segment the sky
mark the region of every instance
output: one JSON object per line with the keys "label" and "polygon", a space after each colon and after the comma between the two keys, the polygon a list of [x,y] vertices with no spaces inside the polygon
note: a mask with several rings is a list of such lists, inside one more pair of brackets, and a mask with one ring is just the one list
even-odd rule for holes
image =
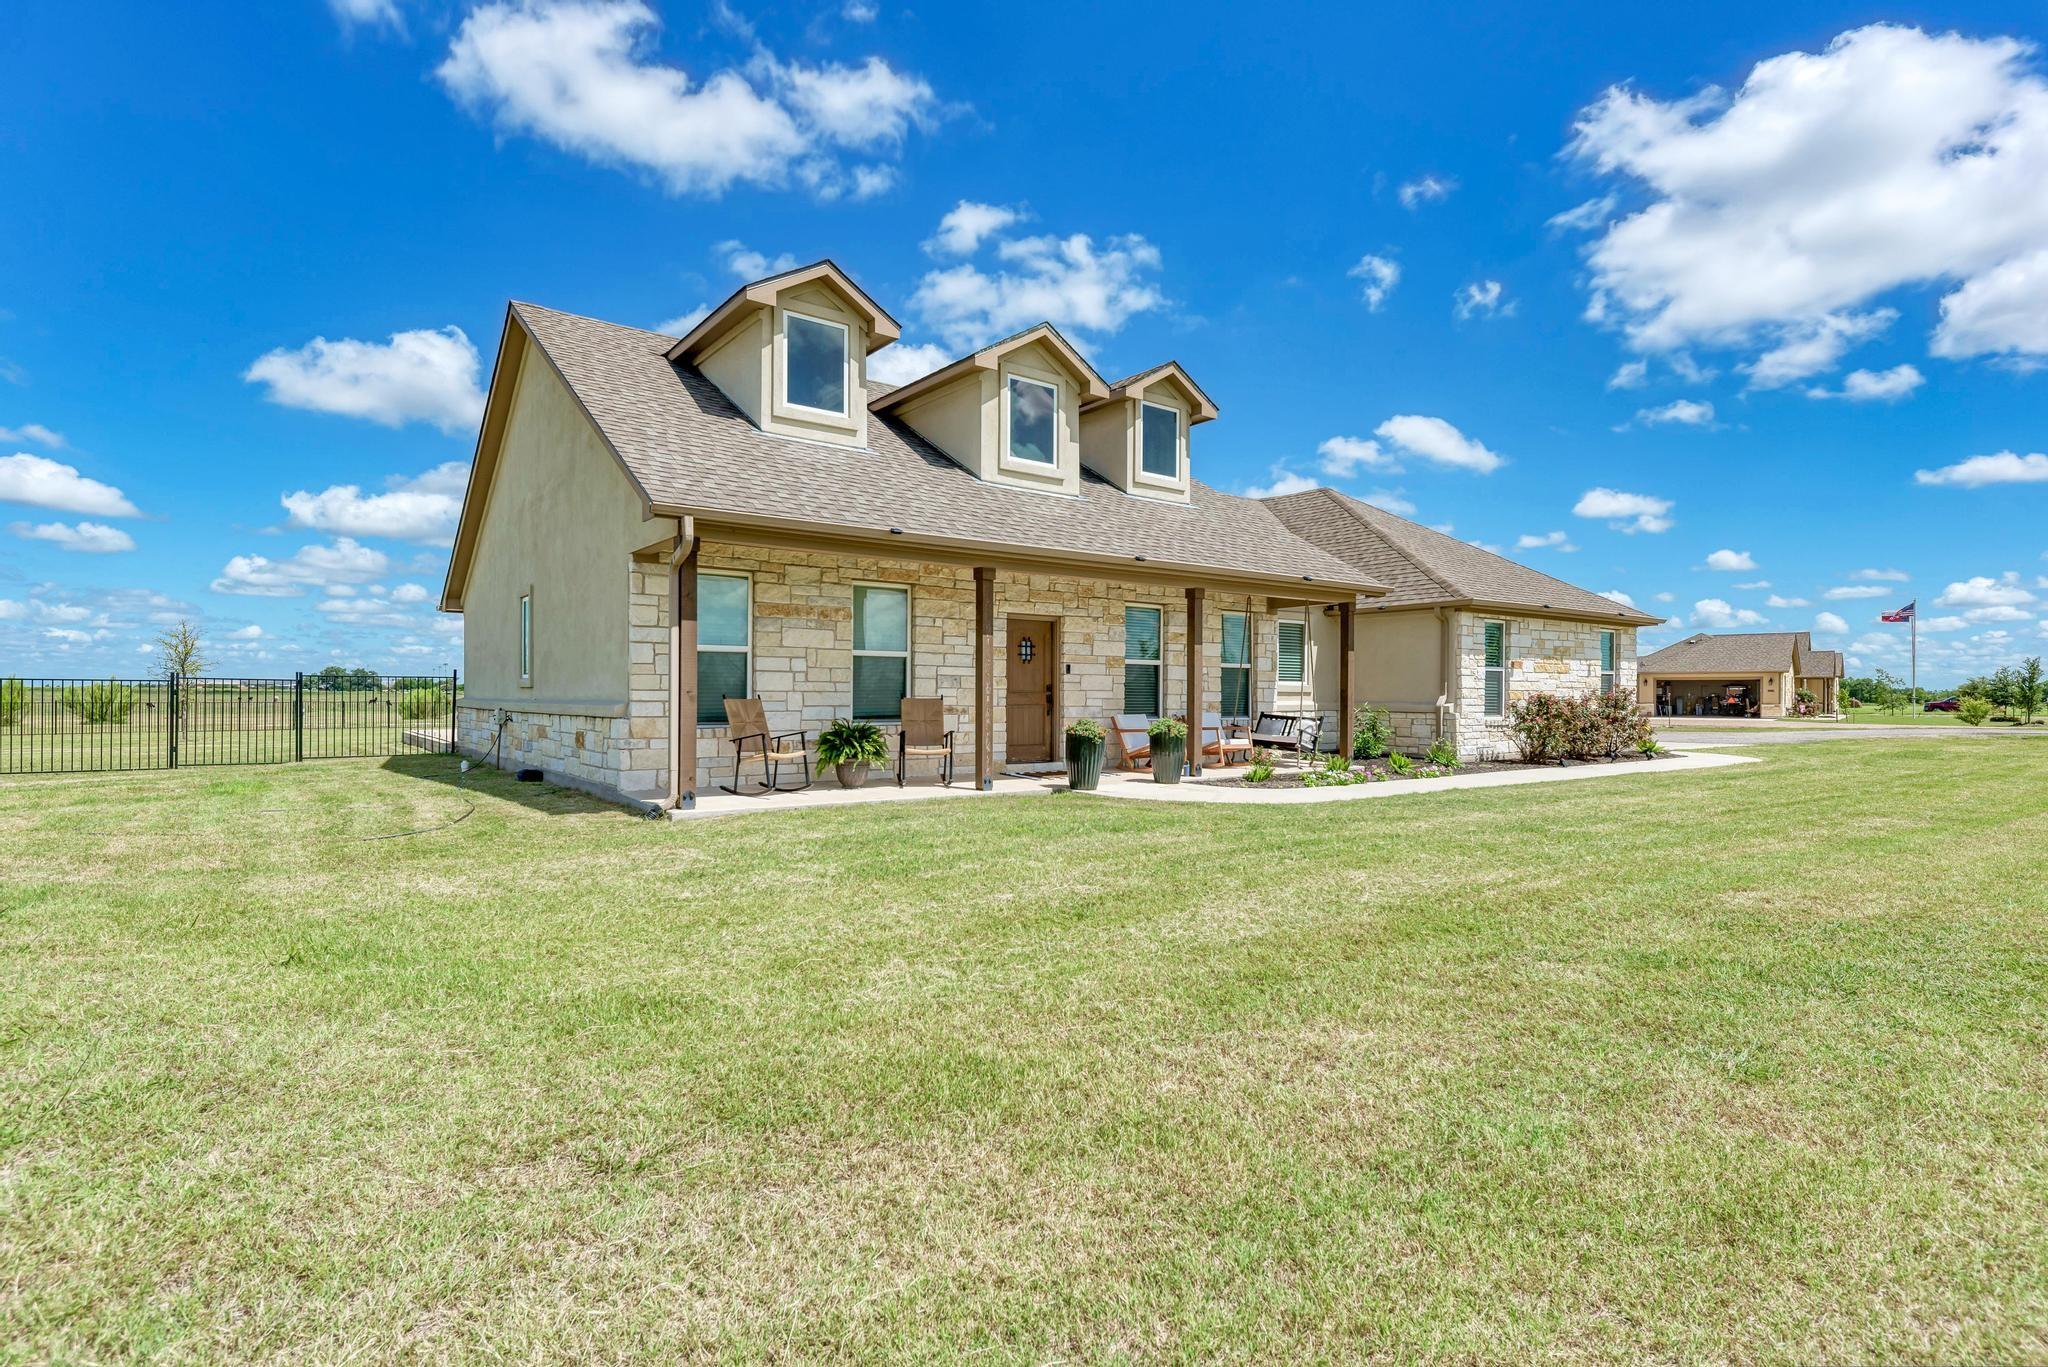
{"label": "sky", "polygon": [[2048,30],[2040,5],[1184,7],[1121,19],[1108,7],[1046,5],[1033,23],[981,6],[426,0],[14,6],[0,16],[0,674],[141,675],[167,622],[196,622],[220,673],[273,675],[337,663],[410,673],[459,668],[461,621],[434,609],[508,299],[676,332],[750,276],[830,255],[905,324],[902,340],[872,358],[878,378],[908,379],[992,338],[1049,319],[1111,377],[1178,358],[1222,410],[1192,436],[1196,477],[1236,493],[1332,485],[1670,620],[1641,636],[1643,652],[1700,630],[1809,630],[1859,672],[1906,670],[1907,632],[1876,617],[1917,600],[1921,682],[1944,685],[2048,648]]}

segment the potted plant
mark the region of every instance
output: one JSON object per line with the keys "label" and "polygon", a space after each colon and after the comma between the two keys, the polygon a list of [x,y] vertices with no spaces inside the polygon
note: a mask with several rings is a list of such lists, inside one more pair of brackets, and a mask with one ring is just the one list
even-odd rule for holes
{"label": "potted plant", "polygon": [[1184,762],[1188,729],[1186,723],[1170,717],[1162,717],[1150,723],[1147,732],[1150,747],[1152,775],[1156,783],[1179,783]]}
{"label": "potted plant", "polygon": [[862,786],[869,768],[887,763],[888,751],[885,735],[875,723],[837,718],[818,735],[817,750],[820,761],[834,766],[836,775],[842,787],[850,789]]}
{"label": "potted plant", "polygon": [[1082,717],[1068,725],[1065,732],[1065,750],[1070,789],[1077,791],[1092,791],[1098,789],[1105,749],[1106,733],[1101,723],[1092,718]]}

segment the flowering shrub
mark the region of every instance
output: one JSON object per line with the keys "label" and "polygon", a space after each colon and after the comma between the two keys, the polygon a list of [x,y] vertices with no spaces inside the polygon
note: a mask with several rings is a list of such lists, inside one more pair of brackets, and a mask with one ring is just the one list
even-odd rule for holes
{"label": "flowering shrub", "polygon": [[1641,751],[1644,741],[1652,739],[1650,721],[1642,714],[1634,697],[1617,689],[1601,696],[1594,703],[1597,752],[1613,759],[1632,750]]}
{"label": "flowering shrub", "polygon": [[1522,759],[1530,763],[1549,763],[1566,759],[1615,758],[1630,750],[1639,750],[1643,739],[1649,735],[1649,722],[1642,717],[1634,699],[1625,692],[1617,691],[1598,696],[1538,694],[1516,701],[1510,708],[1510,730]]}

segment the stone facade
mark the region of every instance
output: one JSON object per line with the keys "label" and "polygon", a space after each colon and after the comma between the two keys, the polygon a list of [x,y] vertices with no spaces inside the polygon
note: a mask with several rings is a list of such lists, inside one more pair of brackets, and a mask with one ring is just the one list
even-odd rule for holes
{"label": "stone facade", "polygon": [[1512,759],[1516,754],[1507,716],[1485,716],[1484,624],[1491,620],[1505,623],[1505,701],[1509,709],[1518,700],[1540,693],[1597,695],[1600,691],[1601,660],[1600,633],[1614,631],[1615,689],[1634,695],[1636,688],[1636,640],[1633,626],[1612,627],[1546,618],[1502,616],[1464,612],[1457,613],[1458,686],[1453,730],[1461,760]]}

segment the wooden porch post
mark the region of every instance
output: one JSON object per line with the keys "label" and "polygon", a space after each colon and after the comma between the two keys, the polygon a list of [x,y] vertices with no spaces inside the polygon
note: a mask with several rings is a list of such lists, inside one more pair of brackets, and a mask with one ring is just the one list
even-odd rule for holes
{"label": "wooden porch post", "polygon": [[975,607],[974,718],[976,785],[979,791],[992,790],[994,771],[993,749],[994,629],[994,570],[990,567],[975,567],[974,571]]}
{"label": "wooden porch post", "polygon": [[671,564],[670,592],[671,748],[669,771],[669,801],[672,809],[689,810],[695,808],[698,761],[697,711],[698,701],[698,540],[692,537]]}
{"label": "wooden porch post", "polygon": [[1202,677],[1205,589],[1191,585],[1186,590],[1188,622],[1187,635],[1186,719],[1188,728],[1186,755],[1189,773],[1198,777],[1202,772],[1202,704],[1204,696]]}
{"label": "wooden porch post", "polygon": [[1340,659],[1339,705],[1340,713],[1339,742],[1341,754],[1348,760],[1353,752],[1354,730],[1355,599],[1347,598],[1339,605]]}

